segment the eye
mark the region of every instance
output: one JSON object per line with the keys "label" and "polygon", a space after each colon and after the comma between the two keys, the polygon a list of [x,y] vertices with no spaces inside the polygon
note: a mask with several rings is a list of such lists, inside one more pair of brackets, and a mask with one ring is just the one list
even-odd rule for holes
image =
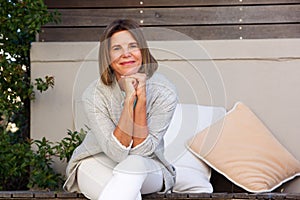
{"label": "eye", "polygon": [[134,49],[138,48],[138,47],[137,43],[133,43],[129,45],[129,47],[130,49]]}
{"label": "eye", "polygon": [[121,49],[121,47],[119,46],[113,46],[112,49],[113,51],[117,51]]}

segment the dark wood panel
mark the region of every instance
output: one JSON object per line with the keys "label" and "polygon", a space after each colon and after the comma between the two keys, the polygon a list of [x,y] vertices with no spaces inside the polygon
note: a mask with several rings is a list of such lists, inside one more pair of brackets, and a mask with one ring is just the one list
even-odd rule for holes
{"label": "dark wood panel", "polygon": [[245,26],[241,26],[243,30],[240,30],[240,34],[243,39],[259,39],[278,38],[300,38],[300,24],[287,24],[283,25],[259,25]]}
{"label": "dark wood panel", "polygon": [[71,41],[98,41],[100,38],[101,33],[103,32],[104,28],[99,27],[95,27],[91,28],[92,27],[80,28],[50,28],[44,27],[38,35],[38,41],[42,42]]}
{"label": "dark wood panel", "polygon": [[[192,38],[196,40],[200,40],[231,39],[257,39],[280,38],[300,38],[300,24],[279,24],[277,25],[237,25],[215,26],[206,26],[176,27],[169,27],[172,29],[180,32],[187,35]],[[157,35],[157,40],[159,40],[160,35]],[[167,40],[168,36],[167,34],[164,39]]]}
{"label": "dark wood panel", "polygon": [[[145,0],[88,0],[45,0],[46,5],[50,8],[100,8],[117,7],[115,8],[122,7],[163,7],[186,6],[209,6],[232,5],[245,5],[260,4],[258,5],[267,4],[289,4],[300,3],[300,0],[245,0],[241,1],[237,0]],[[142,4],[139,2],[143,2]]]}
{"label": "dark wood panel", "polygon": [[98,26],[105,26],[114,19],[119,18],[131,18],[139,21],[143,20],[143,25],[153,26],[162,25],[164,26],[169,25],[188,25],[235,24],[256,23],[254,24],[265,23],[295,23],[300,22],[300,4],[298,5],[265,6],[254,6],[232,7],[189,7],[167,8],[144,8],[142,14],[140,9],[134,9],[130,8],[122,9],[63,9],[57,10],[62,14],[61,18],[62,20],[60,24],[49,24],[45,26],[69,26],[73,27]]}
{"label": "dark wood panel", "polygon": [[[156,29],[146,28],[145,35],[148,40],[174,40],[190,38],[198,40],[232,39],[255,39],[278,38],[299,38],[300,34],[300,24],[287,24],[285,25],[280,24],[276,25],[243,25],[241,26],[237,25],[215,26],[171,26],[167,28],[178,32],[180,33],[174,32],[170,35],[170,30],[164,31],[163,32],[163,28]],[[104,28],[43,28],[41,33],[39,35],[39,41],[44,41],[48,42],[57,41],[98,41],[101,33],[103,32]]]}

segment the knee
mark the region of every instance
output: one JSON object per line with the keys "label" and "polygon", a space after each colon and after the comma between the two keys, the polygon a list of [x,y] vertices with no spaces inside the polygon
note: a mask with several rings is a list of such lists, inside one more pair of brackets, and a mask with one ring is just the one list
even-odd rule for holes
{"label": "knee", "polygon": [[129,156],[118,164],[114,169],[114,173],[121,173],[138,174],[145,174],[147,173],[149,169],[148,158],[143,157],[138,155],[129,155]]}

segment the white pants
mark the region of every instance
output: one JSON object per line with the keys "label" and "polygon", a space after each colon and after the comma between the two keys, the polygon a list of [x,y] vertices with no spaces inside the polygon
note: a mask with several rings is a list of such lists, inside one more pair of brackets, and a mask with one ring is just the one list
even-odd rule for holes
{"label": "white pants", "polygon": [[129,155],[126,159],[119,163],[116,163],[109,158],[103,153],[83,160],[79,167],[77,172],[78,184],[80,190],[83,195],[90,199],[109,200],[119,199],[126,200],[137,200],[141,199],[141,194],[153,193],[161,190],[163,186],[163,175],[159,164],[155,160],[135,155]]}

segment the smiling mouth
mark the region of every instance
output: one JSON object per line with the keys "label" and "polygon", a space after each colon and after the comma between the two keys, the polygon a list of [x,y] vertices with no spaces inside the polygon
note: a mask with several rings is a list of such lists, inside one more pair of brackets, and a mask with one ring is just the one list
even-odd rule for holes
{"label": "smiling mouth", "polygon": [[119,64],[124,65],[130,65],[136,62],[134,61],[129,61],[125,62],[122,62]]}

